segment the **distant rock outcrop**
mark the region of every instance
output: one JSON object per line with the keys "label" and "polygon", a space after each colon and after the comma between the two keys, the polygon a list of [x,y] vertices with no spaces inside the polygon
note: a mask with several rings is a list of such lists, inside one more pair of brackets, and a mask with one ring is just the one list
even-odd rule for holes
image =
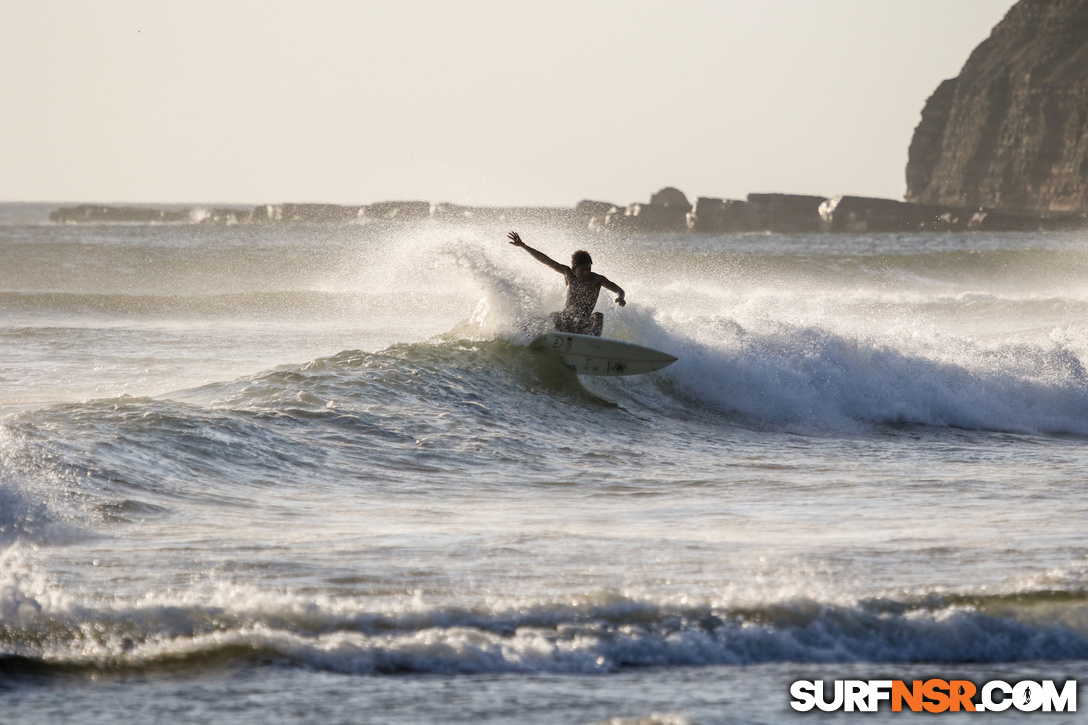
{"label": "distant rock outcrop", "polygon": [[1020,0],[972,53],[957,78],[943,82],[927,101],[908,153],[906,201],[918,203],[998,210],[1025,210],[1037,212],[1088,212],[1088,0]]}
{"label": "distant rock outcrop", "polygon": [[774,193],[754,193],[747,196],[746,213],[749,228],[779,232],[799,232],[818,231],[820,227],[819,207],[827,198],[821,196]]}
{"label": "distant rock outcrop", "polygon": [[684,193],[680,190],[674,187],[664,187],[651,195],[650,205],[668,208],[675,210],[681,210],[685,214],[691,211],[692,207]]}
{"label": "distant rock outcrop", "polygon": [[899,232],[965,230],[970,226],[971,212],[961,207],[948,207],[914,204],[890,199],[841,195],[826,200],[818,207],[823,231],[842,232]]}
{"label": "distant rock outcrop", "polygon": [[102,205],[85,204],[72,207],[61,207],[49,214],[50,221],[65,223],[93,223],[97,222],[120,223],[174,223],[191,221],[191,209],[181,209],[166,210],[141,207],[119,207]]}
{"label": "distant rock outcrop", "polygon": [[431,203],[426,201],[387,201],[367,205],[363,211],[366,218],[378,220],[416,221],[431,217]]}
{"label": "distant rock outcrop", "polygon": [[716,233],[742,231],[747,229],[746,210],[747,205],[745,201],[725,199],[710,197],[698,197],[691,211],[686,216],[688,229],[694,232],[703,232]]}
{"label": "distant rock outcrop", "polygon": [[599,223],[600,217],[596,215],[590,222],[590,228],[615,232],[684,232],[688,230],[687,217],[692,207],[685,194],[675,187],[664,187],[651,195],[650,203],[634,202],[625,207],[613,207],[603,216],[603,224]]}
{"label": "distant rock outcrop", "polygon": [[361,206],[346,206],[330,204],[310,204],[284,203],[282,204],[261,205],[254,208],[249,216],[248,221],[255,222],[344,222],[356,219],[361,213]]}
{"label": "distant rock outcrop", "polygon": [[417,201],[385,201],[364,206],[284,203],[260,205],[251,209],[220,207],[169,210],[144,207],[113,207],[97,205],[58,208],[49,216],[52,221],[66,223],[292,224],[302,223],[372,225],[382,228],[418,224],[454,225],[507,230],[526,227],[577,232],[590,231],[614,234],[675,233],[691,232],[717,234],[756,232],[764,233],[966,231],[1043,231],[1088,228],[1088,212],[1037,211],[920,204],[880,198],[849,196],[830,197],[777,193],[748,194],[746,200],[698,197],[692,206],[680,190],[668,186],[652,195],[650,203],[634,202],[623,208],[603,201],[581,200],[575,207],[475,206]]}

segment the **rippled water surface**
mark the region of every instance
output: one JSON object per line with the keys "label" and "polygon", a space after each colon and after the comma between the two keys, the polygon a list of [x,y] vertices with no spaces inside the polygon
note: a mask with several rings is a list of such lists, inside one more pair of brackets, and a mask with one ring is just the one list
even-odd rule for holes
{"label": "rippled water surface", "polygon": [[[1088,674],[1088,547],[1084,490],[1088,472],[1088,246],[1075,235],[661,235],[625,238],[522,229],[526,241],[558,259],[587,247],[600,271],[628,291],[625,309],[602,293],[606,335],[672,352],[680,361],[658,373],[624,378],[576,378],[556,359],[527,345],[563,296],[562,278],[507,243],[502,229],[431,226],[50,225],[9,206],[0,225],[0,700],[7,723],[114,722],[120,716],[163,722],[551,722],[774,723],[803,718],[789,708],[789,684],[798,679],[1085,679]],[[885,711],[869,720],[912,718]],[[1007,722],[1038,719],[1009,711]]]}

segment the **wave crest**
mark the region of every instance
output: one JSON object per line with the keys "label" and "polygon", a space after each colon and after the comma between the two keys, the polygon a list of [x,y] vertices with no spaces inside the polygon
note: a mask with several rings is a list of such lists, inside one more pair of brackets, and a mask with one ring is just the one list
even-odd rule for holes
{"label": "wave crest", "polygon": [[[678,606],[608,594],[576,601],[545,601],[470,609],[425,607],[417,596],[375,611],[356,599],[315,599],[227,587],[197,602],[201,595],[156,595],[135,603],[117,602],[98,608],[60,601],[9,608],[0,635],[0,651],[31,666],[117,670],[166,668],[273,659],[304,666],[350,673],[477,673],[536,672],[590,674],[645,667],[675,667],[796,662],[966,663],[1064,660],[1088,658],[1088,634],[1067,624],[1033,622],[1029,603],[1040,596],[1053,600],[1053,594],[1027,592],[1013,597],[977,598],[971,603],[933,598],[926,600],[871,600],[839,605],[803,599],[769,603],[756,607]],[[1084,593],[1065,593],[1067,610],[1082,610],[1086,602]],[[8,605],[10,586],[2,591]]]}

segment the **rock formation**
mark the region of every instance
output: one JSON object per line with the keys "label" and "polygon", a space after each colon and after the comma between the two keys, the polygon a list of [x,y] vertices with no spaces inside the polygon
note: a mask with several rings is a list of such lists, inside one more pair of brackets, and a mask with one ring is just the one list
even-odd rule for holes
{"label": "rock formation", "polygon": [[962,230],[968,229],[973,216],[969,210],[961,207],[949,207],[915,204],[890,199],[841,195],[826,200],[819,207],[821,230],[835,232],[900,232]]}
{"label": "rock formation", "polygon": [[255,222],[342,222],[351,221],[359,217],[361,213],[361,207],[329,204],[310,204],[285,203],[281,204],[261,205],[254,208],[246,221]]}
{"label": "rock formation", "polygon": [[684,193],[675,187],[664,187],[651,195],[650,205],[668,208],[675,210],[681,210],[685,214],[691,211],[692,207]]}
{"label": "rock formation", "polygon": [[698,197],[691,211],[686,218],[688,229],[694,232],[705,232],[714,233],[742,231],[747,229],[746,210],[747,203],[743,201],[710,197]]}
{"label": "rock formation", "polygon": [[60,207],[49,214],[50,221],[65,223],[94,223],[98,222],[117,223],[174,223],[191,221],[191,210],[187,208],[167,210],[142,207],[121,207],[87,204],[72,207]]}
{"label": "rock formation", "polygon": [[906,201],[927,204],[1041,212],[1088,212],[1088,0],[1020,0],[971,54],[958,77],[942,83],[926,103],[909,149]]}
{"label": "rock formation", "polygon": [[827,198],[821,196],[773,193],[753,193],[748,195],[745,212],[749,229],[757,229],[775,232],[799,232],[818,231],[820,227],[819,207]]}
{"label": "rock formation", "polygon": [[590,222],[590,228],[615,232],[633,232],[640,233],[663,232],[684,232],[688,230],[687,217],[692,208],[684,193],[674,187],[665,187],[652,194],[649,203],[634,202],[625,207],[612,207],[603,217],[603,225],[598,223],[599,217],[595,216]]}

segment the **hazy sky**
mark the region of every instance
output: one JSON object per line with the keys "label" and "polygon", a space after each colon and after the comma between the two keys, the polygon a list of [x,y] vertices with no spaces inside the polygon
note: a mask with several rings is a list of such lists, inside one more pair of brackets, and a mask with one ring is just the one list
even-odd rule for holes
{"label": "hazy sky", "polygon": [[970,53],[1012,6],[1012,0],[713,0],[646,3],[582,0],[421,1],[151,0],[6,0],[0,34],[0,126],[0,200],[134,202],[368,202],[404,198],[474,204],[572,205],[583,197],[615,202],[646,201],[654,190],[671,184],[694,196],[742,198],[751,191],[902,197],[908,145],[924,102],[941,80],[956,76]]}

